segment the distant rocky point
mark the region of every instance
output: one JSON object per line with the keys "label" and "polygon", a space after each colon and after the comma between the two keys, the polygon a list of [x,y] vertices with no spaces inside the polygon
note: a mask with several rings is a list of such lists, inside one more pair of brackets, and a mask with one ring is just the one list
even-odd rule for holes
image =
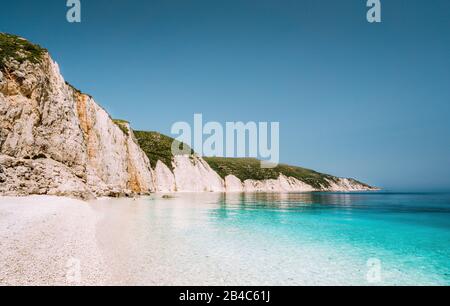
{"label": "distant rocky point", "polygon": [[104,196],[120,196],[143,195],[156,192],[277,192],[338,191],[356,191],[375,190],[369,186],[352,179],[345,179],[319,173],[303,168],[281,165],[274,169],[259,169],[257,160],[245,159],[201,158],[195,154],[172,157],[170,150],[173,139],[155,132],[137,132],[132,130],[128,122],[121,120],[113,120],[106,111],[97,104],[92,97],[79,91],[64,80],[57,65],[46,50],[17,36],[0,33],[0,195],[24,196],[29,195],[49,195],[70,196],[86,199]]}

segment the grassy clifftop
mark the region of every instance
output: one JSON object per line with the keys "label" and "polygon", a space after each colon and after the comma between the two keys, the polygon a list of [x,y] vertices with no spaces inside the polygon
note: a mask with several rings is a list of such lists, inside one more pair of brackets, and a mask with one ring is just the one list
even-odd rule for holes
{"label": "grassy clifftop", "polygon": [[44,54],[47,50],[43,48],[38,45],[31,43],[25,39],[18,36],[4,33],[0,33],[0,68],[3,68],[6,60],[10,60],[11,58],[21,63],[28,61],[32,63],[37,63],[41,61]]}
{"label": "grassy clifftop", "polygon": [[[173,158],[172,149],[173,138],[164,135],[157,132],[138,131],[134,131],[135,136],[137,139],[139,144],[142,149],[146,154],[150,160],[151,166],[154,168],[159,159],[162,162],[172,170],[173,170],[172,162]],[[193,155],[194,152],[189,147],[189,149]],[[182,143],[178,143],[181,148]]]}
{"label": "grassy clifftop", "polygon": [[[262,169],[260,161],[256,159],[248,158],[230,158],[204,157],[205,160],[211,167],[215,171],[223,178],[229,175],[234,175],[242,181],[249,179],[258,180],[277,179],[282,174],[288,177],[293,177],[308,184],[317,189],[326,188],[330,186],[327,180],[336,181],[336,177],[330,175],[319,173],[315,171],[303,168],[281,164],[272,169]],[[164,163],[173,171],[172,163],[173,157],[171,149],[174,139],[168,136],[155,132],[133,131],[141,147],[149,158],[152,166],[154,168],[158,160]],[[194,152],[190,148],[192,155]]]}
{"label": "grassy clifftop", "polygon": [[319,189],[322,187],[329,187],[329,183],[326,179],[333,181],[337,179],[333,176],[320,173],[304,168],[280,164],[276,167],[272,169],[262,169],[260,160],[249,158],[221,158],[215,157],[213,158],[204,158],[213,169],[223,178],[229,175],[233,175],[237,177],[242,181],[250,179],[257,180],[277,179],[282,174],[288,177],[293,177],[310,185],[315,188]]}

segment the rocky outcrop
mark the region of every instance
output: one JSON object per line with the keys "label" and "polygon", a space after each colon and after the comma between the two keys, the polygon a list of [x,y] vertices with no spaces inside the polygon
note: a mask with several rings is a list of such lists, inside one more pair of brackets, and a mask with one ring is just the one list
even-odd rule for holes
{"label": "rocky outcrop", "polygon": [[229,175],[225,177],[224,181],[225,187],[227,192],[244,192],[244,185],[243,185],[241,180],[235,176],[233,175]]}
{"label": "rocky outcrop", "polygon": [[233,175],[230,175],[225,178],[225,187],[227,192],[249,192],[247,193],[256,192],[311,192],[316,190],[311,186],[294,178],[290,178],[283,175],[281,173],[278,179],[264,180],[246,180],[243,182],[238,178]]}
{"label": "rocky outcrop", "polygon": [[134,137],[133,132],[129,125],[124,123],[120,127],[114,123],[106,111],[99,106],[92,98],[88,96],[75,91],[74,94],[76,106],[77,114],[86,144],[87,162],[86,169],[88,174],[87,179],[87,184],[98,189],[97,193],[101,194],[116,193],[148,193],[154,190],[152,172],[148,159],[139,147]]}
{"label": "rocky outcrop", "polygon": [[63,164],[51,159],[43,158],[35,160],[19,159],[3,155],[0,155],[0,195],[11,196],[42,195],[71,196],[87,199],[94,198],[94,194],[87,186],[83,180],[75,175],[72,170]]}
{"label": "rocky outcrop", "polygon": [[[196,155],[180,155],[170,158],[171,139],[160,135],[149,142],[145,142],[144,153],[128,123],[113,121],[106,111],[97,104],[92,97],[82,93],[64,81],[58,66],[44,49],[31,44],[20,38],[0,33],[1,40],[11,44],[5,49],[0,48],[0,195],[58,195],[85,198],[147,194],[151,192],[305,192],[318,190],[341,191],[372,190],[370,187],[350,179],[329,178],[324,186],[312,186],[296,178],[283,175],[283,171],[276,172],[266,180],[241,180],[232,174],[222,178],[204,159]],[[163,161],[157,160],[153,170],[149,158],[155,163],[154,155],[166,157]],[[165,152],[155,151],[155,146]]]}
{"label": "rocky outcrop", "polygon": [[27,61],[21,63],[13,59],[3,62],[2,72],[0,80],[0,154],[3,171],[0,193],[12,195],[41,194],[54,194],[73,195],[81,197],[126,195],[131,194],[146,194],[155,190],[153,183],[153,172],[147,157],[138,146],[129,127],[127,134],[113,122],[108,114],[90,97],[76,90],[65,82],[57,66],[46,52],[38,63]]}
{"label": "rocky outcrop", "polygon": [[345,178],[339,178],[335,181],[329,180],[328,181],[330,185],[327,189],[327,191],[336,192],[358,191],[363,191],[378,190],[375,188],[373,188],[356,181],[356,180]]}
{"label": "rocky outcrop", "polygon": [[317,191],[313,187],[292,177],[287,177],[281,174],[280,174],[279,178],[275,180],[275,179],[259,181],[253,180],[248,180],[244,181],[243,186],[244,192],[306,192]]}
{"label": "rocky outcrop", "polygon": [[155,180],[158,193],[159,192],[170,192],[174,191],[181,192],[226,192],[224,182],[220,177],[202,158],[195,155],[180,155],[174,157],[172,164],[173,168],[173,172],[165,165],[161,162],[158,162],[155,173]]}
{"label": "rocky outcrop", "polygon": [[155,170],[155,183],[157,192],[212,192],[245,193],[274,192],[281,193],[327,191],[335,192],[354,191],[369,191],[375,189],[351,179],[338,178],[327,180],[329,185],[316,188],[293,177],[288,177],[282,174],[279,175],[278,179],[258,180],[248,180],[242,181],[234,175],[228,175],[223,179],[200,157],[193,155],[191,156],[175,156],[173,162],[173,172],[161,161],[158,162]]}

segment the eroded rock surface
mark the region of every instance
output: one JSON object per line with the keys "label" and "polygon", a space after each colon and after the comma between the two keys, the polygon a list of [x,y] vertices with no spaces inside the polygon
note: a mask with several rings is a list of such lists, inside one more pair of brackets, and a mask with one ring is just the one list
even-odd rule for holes
{"label": "eroded rock surface", "polygon": [[[18,37],[0,33],[3,43],[9,43],[6,49],[0,49],[0,195],[50,195],[73,196],[86,199],[104,196],[128,196],[153,192],[287,192],[372,190],[372,188],[354,180],[331,177],[326,186],[312,186],[296,178],[276,173],[268,180],[241,180],[232,174],[223,178],[202,158],[196,155],[180,155],[166,158],[165,163],[158,160],[153,171],[149,158],[139,145],[128,123],[113,121],[107,112],[96,103],[92,97],[82,93],[64,81],[57,65],[45,50]],[[171,147],[170,138],[161,146],[164,139],[160,137],[157,143],[153,142],[144,150],[155,151],[154,147]],[[162,152],[156,152],[159,160]]]}
{"label": "eroded rock surface", "polygon": [[4,62],[0,79],[0,143],[1,167],[0,178],[1,184],[0,193],[11,195],[46,194],[69,195],[80,197],[129,195],[134,194],[146,194],[154,190],[152,171],[148,159],[136,143],[130,128],[128,134],[121,130],[104,110],[90,97],[81,93],[66,83],[61,75],[57,66],[46,52],[39,63],[27,61],[20,63],[14,59]]}

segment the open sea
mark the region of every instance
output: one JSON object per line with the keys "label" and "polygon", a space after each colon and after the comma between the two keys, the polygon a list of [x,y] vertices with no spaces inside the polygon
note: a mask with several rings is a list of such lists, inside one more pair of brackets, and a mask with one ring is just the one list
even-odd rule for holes
{"label": "open sea", "polygon": [[102,214],[98,234],[100,245],[114,245],[114,249],[104,248],[108,264],[112,266],[117,282],[154,285],[450,285],[450,194],[424,193],[398,193],[375,192],[367,193],[248,194],[177,194],[166,200],[160,195],[137,199],[106,199],[93,202],[93,207]]}

